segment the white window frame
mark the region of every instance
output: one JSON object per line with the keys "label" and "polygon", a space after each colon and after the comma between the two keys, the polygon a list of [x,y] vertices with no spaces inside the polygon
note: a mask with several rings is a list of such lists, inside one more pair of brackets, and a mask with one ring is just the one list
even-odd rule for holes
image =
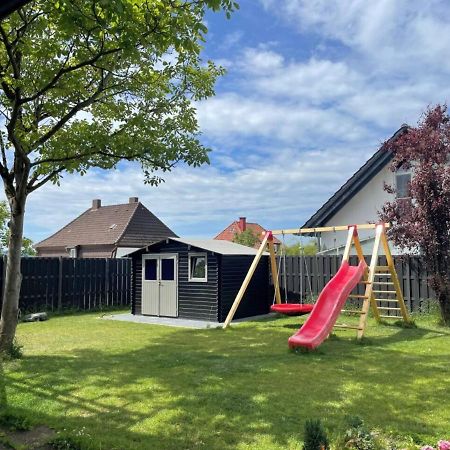
{"label": "white window frame", "polygon": [[[207,253],[205,252],[189,252],[188,255],[188,281],[191,282],[202,282],[206,283],[208,280],[208,260]],[[205,259],[205,277],[203,278],[195,278],[191,277],[191,258],[193,257],[204,257]]]}
{"label": "white window frame", "polygon": [[398,187],[397,180],[397,176],[405,175],[409,175],[410,177],[410,182],[411,182],[413,174],[411,169],[406,170],[402,169],[398,169],[394,174],[395,184],[396,193],[395,191],[396,197],[396,199],[409,199],[411,198],[410,194],[409,196],[401,196],[403,197],[398,196],[398,192],[397,187]]}

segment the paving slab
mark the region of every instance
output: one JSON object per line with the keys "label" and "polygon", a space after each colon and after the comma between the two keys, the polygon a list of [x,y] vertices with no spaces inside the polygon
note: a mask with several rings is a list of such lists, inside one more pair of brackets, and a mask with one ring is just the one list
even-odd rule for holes
{"label": "paving slab", "polygon": [[[222,327],[223,323],[211,321],[194,320],[190,319],[149,316],[135,315],[128,313],[123,313],[121,314],[115,314],[102,316],[102,319],[111,320],[123,321],[127,322],[166,326],[187,328],[200,329],[215,328]],[[273,312],[265,315],[260,315],[247,318],[234,320],[231,325],[233,325],[255,320],[259,320],[277,316]]]}

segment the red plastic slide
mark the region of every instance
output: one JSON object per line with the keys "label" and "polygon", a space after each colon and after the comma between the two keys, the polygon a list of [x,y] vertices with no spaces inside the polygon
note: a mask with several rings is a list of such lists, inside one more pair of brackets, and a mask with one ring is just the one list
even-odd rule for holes
{"label": "red plastic slide", "polygon": [[327,337],[331,331],[349,295],[362,277],[366,268],[366,263],[362,260],[358,266],[351,266],[344,260],[341,266],[335,276],[329,281],[320,294],[312,312],[303,325],[288,341],[290,348],[303,347],[309,349],[313,349],[320,345]]}

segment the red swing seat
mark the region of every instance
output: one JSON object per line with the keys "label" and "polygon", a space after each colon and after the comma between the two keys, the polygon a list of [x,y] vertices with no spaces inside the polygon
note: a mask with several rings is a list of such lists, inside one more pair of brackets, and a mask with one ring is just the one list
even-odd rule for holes
{"label": "red swing seat", "polygon": [[271,305],[271,311],[290,316],[299,316],[309,314],[312,310],[314,306],[313,304],[309,304],[287,303],[283,303],[279,304],[275,304]]}

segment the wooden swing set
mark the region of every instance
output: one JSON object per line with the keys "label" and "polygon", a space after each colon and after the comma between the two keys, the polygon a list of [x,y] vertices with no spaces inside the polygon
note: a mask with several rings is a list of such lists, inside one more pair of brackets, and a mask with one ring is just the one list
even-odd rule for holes
{"label": "wooden swing set", "polygon": [[[385,230],[390,224],[380,223],[382,224],[367,224],[342,226],[275,230],[266,232],[264,238],[230,310],[222,328],[227,328],[232,320],[263,254],[268,249],[270,260],[271,272],[274,285],[276,304],[281,304],[279,277],[276,261],[273,236],[290,234],[297,235],[328,232],[347,231],[348,233],[342,261],[348,263],[353,245],[359,262],[365,261],[362,248],[358,234],[358,230],[364,230],[375,229],[375,239],[369,266],[365,268],[364,274],[359,283],[365,286],[365,294],[350,294],[347,298],[363,302],[360,309],[342,310],[342,312],[354,315],[359,315],[359,325],[334,324],[334,328],[347,329],[356,329],[358,339],[363,338],[367,325],[367,320],[370,307],[376,321],[379,322],[383,319],[401,319],[406,322],[410,322],[410,318],[406,307]],[[381,245],[386,256],[387,266],[378,266],[378,258]],[[391,281],[381,281],[380,277],[386,278]],[[396,303],[395,307],[388,306],[392,303]]]}

